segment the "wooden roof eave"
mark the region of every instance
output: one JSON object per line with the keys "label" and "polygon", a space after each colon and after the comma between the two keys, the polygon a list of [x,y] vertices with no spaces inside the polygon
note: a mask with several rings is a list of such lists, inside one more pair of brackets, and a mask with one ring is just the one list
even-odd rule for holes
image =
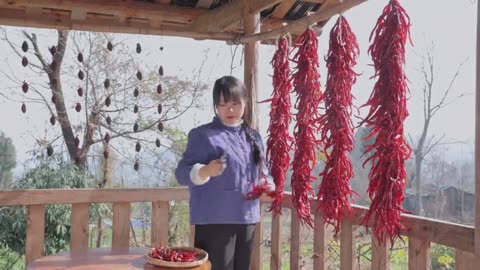
{"label": "wooden roof eave", "polygon": [[[262,19],[261,33],[256,33],[254,38],[243,35],[243,27],[240,23],[242,19],[242,9],[238,9],[239,1],[232,2],[213,10],[202,8],[193,8],[173,6],[166,4],[134,1],[112,0],[61,0],[44,0],[40,1],[20,0],[0,0],[0,25],[62,29],[104,32],[156,35],[187,37],[202,40],[202,39],[221,40],[237,43],[243,43],[249,40],[274,40],[280,35],[287,32],[297,36],[307,27],[319,21],[327,21],[331,16],[367,0],[350,0],[337,4],[337,0],[323,0],[325,5],[315,14],[293,21],[287,21],[275,18],[275,14],[270,18]],[[253,13],[261,11],[281,2],[282,6],[290,0],[259,0],[253,2],[249,9]],[[315,26],[317,33],[320,33],[324,23]]]}

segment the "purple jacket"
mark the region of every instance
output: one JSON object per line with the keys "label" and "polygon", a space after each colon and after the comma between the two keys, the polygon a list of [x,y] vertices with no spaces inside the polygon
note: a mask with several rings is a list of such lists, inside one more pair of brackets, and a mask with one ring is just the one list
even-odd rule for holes
{"label": "purple jacket", "polygon": [[[231,127],[224,125],[216,116],[212,122],[193,129],[189,132],[187,146],[182,158],[178,164],[175,174],[178,182],[189,187],[190,193],[190,224],[252,224],[260,221],[259,200],[245,200],[244,195],[250,190],[252,185],[257,183],[259,170],[254,161],[252,148],[248,137],[243,126]],[[209,181],[202,185],[194,185],[190,178],[190,173],[194,165],[198,163],[207,165],[212,159],[219,159],[223,153],[227,153],[226,168],[220,176],[211,177]],[[261,138],[258,132],[253,132],[258,142],[261,146]]]}

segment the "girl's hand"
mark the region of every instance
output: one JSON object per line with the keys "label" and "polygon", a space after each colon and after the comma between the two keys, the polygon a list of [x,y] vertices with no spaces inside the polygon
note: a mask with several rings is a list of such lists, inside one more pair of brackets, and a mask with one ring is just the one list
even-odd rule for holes
{"label": "girl's hand", "polygon": [[220,159],[216,159],[209,162],[209,164],[203,167],[199,170],[200,177],[204,179],[205,179],[209,177],[213,177],[221,175],[226,167],[226,164],[224,160]]}

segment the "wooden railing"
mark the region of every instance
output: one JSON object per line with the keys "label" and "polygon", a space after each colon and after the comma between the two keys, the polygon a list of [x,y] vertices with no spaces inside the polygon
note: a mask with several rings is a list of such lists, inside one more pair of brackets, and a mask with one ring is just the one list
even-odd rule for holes
{"label": "wooden railing", "polygon": [[[25,206],[27,210],[26,243],[25,261],[26,265],[43,255],[45,219],[45,206],[53,204],[72,204],[71,229],[71,250],[88,248],[89,230],[89,208],[92,203],[112,203],[113,207],[112,242],[112,248],[129,247],[130,223],[130,207],[132,202],[152,202],[152,216],[151,243],[168,242],[168,218],[170,201],[188,200],[188,190],[184,188],[144,188],[142,189],[92,189],[70,190],[28,190],[0,191],[0,206]],[[422,270],[430,270],[430,243],[436,243],[451,247],[456,249],[456,270],[473,269],[474,233],[474,228],[467,226],[412,216],[404,215],[402,221],[406,229],[402,234],[408,237],[408,261],[409,269]],[[360,226],[359,221],[366,211],[365,207],[353,206],[353,214],[342,223],[340,235],[340,269],[355,269],[354,261],[355,247],[354,226]],[[326,249],[328,239],[321,215],[315,215],[313,235],[313,270],[327,270]],[[300,269],[301,225],[294,211],[291,211],[290,246],[290,270]],[[281,270],[281,226],[279,217],[273,217],[271,231],[270,270]],[[389,269],[389,247],[372,240],[372,248],[371,269]],[[256,243],[252,265],[252,270],[262,269],[263,251],[263,223],[259,223],[257,227]],[[283,207],[292,209],[290,194],[285,194]],[[193,243],[194,226],[190,229],[190,242]],[[316,209],[316,202],[312,200],[312,209]]]}

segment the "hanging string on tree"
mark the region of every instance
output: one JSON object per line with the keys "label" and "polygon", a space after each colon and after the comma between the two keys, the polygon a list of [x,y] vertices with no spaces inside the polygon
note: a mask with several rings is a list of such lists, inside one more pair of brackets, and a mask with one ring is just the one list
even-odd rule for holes
{"label": "hanging string on tree", "polygon": [[353,166],[349,157],[354,145],[354,137],[353,124],[351,119],[352,111],[352,96],[351,91],[358,75],[353,69],[356,63],[359,52],[357,40],[347,20],[341,15],[337,20],[330,33],[329,49],[326,60],[328,72],[324,95],[325,105],[325,112],[320,119],[321,138],[326,151],[326,161],[324,170],[320,175],[322,179],[317,196],[319,208],[322,212],[325,223],[330,224],[334,227],[335,235],[339,232],[339,225],[345,215],[351,212],[350,200],[353,200],[353,192],[350,186],[350,180],[353,176]]}
{"label": "hanging string on tree", "polygon": [[317,129],[319,116],[318,109],[320,103],[323,98],[319,80],[320,76],[318,70],[319,66],[318,55],[318,40],[315,32],[310,27],[300,36],[296,43],[297,51],[293,59],[297,66],[297,70],[292,76],[294,91],[297,95],[297,99],[295,107],[298,111],[296,115],[296,124],[294,134],[295,143],[296,147],[292,164],[292,176],[291,180],[292,192],[292,202],[294,207],[301,222],[313,228],[313,220],[311,212],[309,196],[313,196],[314,192],[312,187],[312,183],[315,178],[310,175],[316,163],[316,152],[319,142],[315,136],[315,132]]}
{"label": "hanging string on tree", "polygon": [[281,214],[282,209],[281,205],[286,177],[290,161],[289,153],[292,147],[293,139],[290,135],[288,130],[291,120],[290,110],[291,106],[290,94],[292,87],[290,79],[289,52],[289,39],[283,36],[278,43],[277,49],[273,56],[271,63],[273,66],[273,92],[271,100],[270,123],[268,131],[269,135],[266,144],[266,155],[274,182],[276,186],[274,199],[269,210],[273,211],[276,214]]}
{"label": "hanging string on tree", "polygon": [[411,148],[406,142],[403,135],[404,131],[403,123],[408,115],[407,106],[407,79],[404,71],[405,57],[405,45],[410,36],[410,19],[406,12],[397,0],[391,0],[384,10],[370,36],[373,41],[369,48],[369,53],[372,57],[375,74],[377,80],[370,98],[364,106],[370,106],[369,113],[363,121],[371,130],[365,140],[375,138],[374,143],[366,147],[365,154],[371,155],[364,163],[370,162],[372,166],[369,175],[370,183],[367,191],[371,200],[371,205],[362,222],[368,227],[372,218],[374,235],[381,243],[385,243],[388,237],[392,245],[404,227],[401,223],[401,214],[406,212],[402,206],[407,178],[405,162],[411,155]]}

